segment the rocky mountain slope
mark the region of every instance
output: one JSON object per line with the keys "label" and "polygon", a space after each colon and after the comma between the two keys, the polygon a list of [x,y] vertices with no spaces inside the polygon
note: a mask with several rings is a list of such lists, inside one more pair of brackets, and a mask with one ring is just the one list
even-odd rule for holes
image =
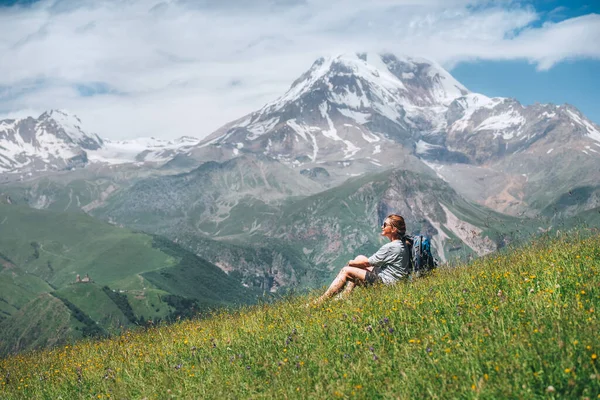
{"label": "rocky mountain slope", "polygon": [[132,186],[117,193],[109,199],[105,205],[90,211],[94,216],[101,216],[113,222],[127,225],[146,231],[164,234],[178,231],[181,225],[190,225],[200,233],[221,236],[234,235],[255,230],[261,225],[263,219],[278,209],[282,202],[297,196],[306,196],[319,191],[321,186],[301,175],[295,174],[279,162],[263,156],[259,157],[250,155],[238,157],[222,163],[208,162],[187,173],[148,178],[139,181]]}
{"label": "rocky mountain slope", "polygon": [[[412,210],[400,207],[409,202],[415,207],[426,198],[438,196],[436,189],[445,186],[438,178],[448,183],[458,196],[495,210],[517,215],[548,215],[555,211],[573,214],[597,206],[600,190],[599,157],[596,148],[600,148],[598,128],[571,106],[535,105],[524,107],[514,99],[492,98],[470,92],[441,67],[428,60],[384,54],[355,54],[317,60],[309,70],[295,81],[288,92],[255,112],[223,127],[197,145],[186,139],[172,145],[183,151],[163,154],[167,160],[162,169],[115,184],[112,178],[93,180],[95,187],[89,187],[89,180],[82,176],[85,185],[65,183],[15,189],[11,185],[9,193],[38,208],[61,207],[79,209],[116,223],[184,241],[187,248],[199,254],[217,257],[223,270],[234,270],[242,256],[223,257],[202,248],[214,238],[240,246],[235,254],[265,254],[253,247],[252,240],[270,240],[271,245],[282,249],[295,241],[278,232],[282,209],[329,187],[335,192],[346,193],[341,183],[354,176],[388,170],[402,171],[428,177],[435,186],[418,184],[423,190],[418,201],[408,184],[395,194],[406,202],[396,205],[410,216]],[[440,205],[432,223],[439,224],[446,219],[464,223],[480,212],[469,206],[469,212],[447,214]],[[127,155],[146,154],[141,159],[159,157],[153,152],[136,152],[153,143],[119,144],[121,149],[131,148]],[[104,140],[100,149],[85,150],[90,161],[108,149]],[[199,167],[185,174],[169,175],[170,168],[192,168]],[[280,278],[282,285],[298,282],[291,272]],[[319,258],[304,257],[311,262],[330,262],[333,252]],[[304,264],[290,262],[283,270],[290,271]],[[295,248],[293,259],[311,248]],[[372,210],[361,217],[373,224]],[[246,270],[259,273],[259,265],[252,265]],[[319,215],[313,215],[314,224],[322,222]],[[380,204],[385,196],[379,195],[374,202]],[[284,250],[269,254],[276,259]],[[467,239],[454,233],[462,244]],[[474,226],[481,229],[481,219]]]}

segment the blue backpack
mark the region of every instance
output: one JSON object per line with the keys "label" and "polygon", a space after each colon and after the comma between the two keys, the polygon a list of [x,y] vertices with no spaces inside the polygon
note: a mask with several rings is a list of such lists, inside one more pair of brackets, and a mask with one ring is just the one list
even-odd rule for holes
{"label": "blue backpack", "polygon": [[410,275],[413,277],[419,277],[436,268],[437,268],[438,264],[437,260],[433,256],[431,250],[431,240],[429,236],[420,234],[415,235],[406,235],[405,238],[410,244],[409,249],[411,255],[410,262]]}

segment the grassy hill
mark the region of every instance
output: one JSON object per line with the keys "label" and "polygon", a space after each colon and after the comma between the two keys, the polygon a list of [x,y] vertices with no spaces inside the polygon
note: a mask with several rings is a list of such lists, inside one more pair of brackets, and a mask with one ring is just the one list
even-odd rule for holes
{"label": "grassy hill", "polygon": [[0,233],[0,251],[22,269],[34,274],[58,288],[74,281],[78,273],[83,277],[87,273],[95,281],[101,284],[108,284],[122,279],[130,275],[174,265],[178,262],[175,258],[152,247],[152,236],[134,233],[97,220],[84,214],[35,210],[25,206],[7,205],[0,205],[0,219],[2,226]]}
{"label": "grassy hill", "polygon": [[53,289],[49,284],[38,277],[24,272],[5,261],[4,267],[0,271],[0,321],[8,317],[36,297],[41,293],[52,291]]}
{"label": "grassy hill", "polygon": [[65,337],[72,340],[84,337],[86,324],[75,317],[64,303],[49,293],[42,293],[16,311],[0,324],[0,354],[4,355],[16,350],[30,349],[58,345],[65,342]]}
{"label": "grassy hill", "polygon": [[[116,333],[123,327],[144,324],[149,320],[173,319],[201,310],[255,301],[256,293],[247,289],[216,266],[163,238],[130,231],[95,219],[85,214],[32,209],[21,205],[0,204],[0,355],[47,345],[64,343],[88,336]],[[83,278],[88,273],[92,283],[75,283],[76,276]]]}
{"label": "grassy hill", "polygon": [[116,338],[100,341],[87,340],[72,346],[8,357],[0,361],[0,397],[6,399],[31,398],[322,398],[596,398],[600,393],[600,322],[598,316],[600,301],[600,234],[589,231],[578,234],[572,233],[538,239],[519,249],[506,250],[455,268],[441,269],[426,278],[393,286],[358,289],[346,301],[333,301],[318,307],[304,305],[311,297],[291,297],[276,304],[255,306],[232,312],[220,312],[209,318],[125,333]]}

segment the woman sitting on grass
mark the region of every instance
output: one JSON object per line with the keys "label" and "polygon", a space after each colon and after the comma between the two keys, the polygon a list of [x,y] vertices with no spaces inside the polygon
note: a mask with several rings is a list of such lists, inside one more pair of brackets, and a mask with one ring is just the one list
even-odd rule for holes
{"label": "woman sitting on grass", "polygon": [[357,284],[366,285],[371,285],[378,282],[385,284],[395,283],[409,274],[409,248],[404,238],[406,230],[405,220],[401,215],[391,214],[385,220],[381,228],[381,235],[387,237],[391,242],[384,245],[374,254],[368,258],[361,254],[344,266],[325,293],[314,302],[320,304],[345,288],[344,293],[350,293]]}

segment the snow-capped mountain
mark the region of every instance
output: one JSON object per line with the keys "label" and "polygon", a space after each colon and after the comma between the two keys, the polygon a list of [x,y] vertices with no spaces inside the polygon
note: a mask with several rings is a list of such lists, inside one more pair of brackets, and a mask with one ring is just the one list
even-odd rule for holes
{"label": "snow-capped mountain", "polygon": [[464,157],[464,162],[479,164],[488,163],[504,156],[526,151],[532,153],[541,151],[552,152],[555,147],[564,147],[567,142],[571,149],[577,149],[588,155],[600,155],[600,129],[596,126],[575,108],[569,105],[538,104],[524,106],[514,99],[506,98],[489,98],[481,94],[472,93],[456,99],[451,103],[446,114],[447,129],[443,135],[435,134],[419,143],[417,151],[420,155],[430,158],[444,159],[444,154],[458,153]]}
{"label": "snow-capped mountain", "polygon": [[230,147],[234,155],[241,150],[264,153],[289,164],[298,166],[313,163],[362,159],[369,159],[375,165],[389,165],[398,155],[398,143],[410,147],[414,141],[413,134],[443,131],[446,127],[445,112],[454,99],[470,92],[437,64],[423,59],[362,53],[354,55],[342,55],[327,59],[318,59],[309,70],[296,80],[284,95],[261,109],[222,128],[204,140],[202,146],[212,145]]}
{"label": "snow-capped mountain", "polygon": [[78,118],[60,110],[54,110],[44,113],[36,119],[30,117],[22,119],[0,121],[0,172],[19,170],[58,170],[86,164],[88,160],[86,151],[96,150],[102,147],[103,141],[97,135],[85,133],[81,128],[81,122]]}
{"label": "snow-capped mountain", "polygon": [[[285,94],[257,111],[226,125],[208,137],[190,153],[197,158],[216,157],[220,160],[235,157],[242,152],[266,154],[312,177],[322,177],[334,184],[348,177],[369,171],[394,167],[415,170],[431,168],[459,192],[474,200],[500,211],[517,214],[533,205],[539,210],[549,206],[561,195],[580,185],[600,188],[600,128],[570,105],[537,104],[526,106],[511,98],[490,98],[482,94],[472,93],[436,63],[421,58],[399,57],[389,54],[356,54],[317,59],[310,69],[296,80]],[[594,195],[590,194],[589,207],[594,206]]]}
{"label": "snow-capped mountain", "polygon": [[296,80],[285,94],[252,114],[228,124],[211,135],[200,146],[229,147],[233,157],[241,151],[260,152],[295,166],[306,166],[336,161],[370,160],[374,165],[391,166],[397,161],[399,145],[418,157],[432,161],[483,164],[508,154],[532,149],[532,145],[544,143],[545,152],[550,142],[568,140],[586,154],[600,154],[600,129],[572,106],[539,105],[523,106],[516,100],[508,98],[489,98],[485,95],[472,93],[436,63],[421,58],[399,57],[389,54],[361,54],[317,59],[309,70]]}
{"label": "snow-capped mountain", "polygon": [[98,163],[117,164],[137,162],[164,162],[198,144],[199,140],[191,137],[184,137],[170,141],[152,138],[145,138],[126,141],[117,141],[103,140],[98,135],[84,131],[80,118],[63,110],[51,110],[42,114],[37,118],[10,119],[0,121],[0,172],[23,172],[55,171],[83,167],[89,163]]}

